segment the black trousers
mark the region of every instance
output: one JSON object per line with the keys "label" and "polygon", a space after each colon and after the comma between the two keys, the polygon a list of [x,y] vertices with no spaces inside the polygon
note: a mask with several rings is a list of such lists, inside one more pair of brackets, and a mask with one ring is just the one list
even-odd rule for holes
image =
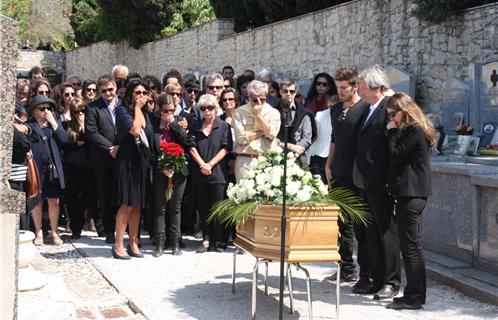
{"label": "black trousers", "polygon": [[115,219],[117,211],[117,207],[114,203],[113,189],[114,179],[113,172],[115,171],[111,168],[96,168],[94,169],[97,188],[97,193],[99,213],[104,228],[104,232],[107,234],[111,233],[114,234],[115,230]]}
{"label": "black trousers", "polygon": [[397,198],[396,211],[396,217],[400,240],[400,244],[405,270],[407,280],[407,284],[404,290],[404,297],[411,303],[418,304],[425,303],[426,293],[426,281],[425,262],[422,247],[422,223],[421,216],[426,204],[426,198],[421,198],[402,197]]}
{"label": "black trousers", "polygon": [[370,273],[373,280],[374,290],[380,290],[384,284],[388,284],[398,289],[400,285],[400,253],[398,232],[395,219],[393,214],[394,208],[394,203],[392,198],[388,196],[386,191],[368,190],[360,189],[358,194],[367,200],[372,217],[371,221],[366,230],[369,254],[369,263]]}
{"label": "black trousers", "polygon": [[196,232],[197,214],[197,201],[195,195],[195,190],[194,181],[192,181],[192,177],[188,175],[185,190],[186,190],[183,195],[182,205],[182,209],[181,226],[182,233],[190,234],[194,234]]}
{"label": "black trousers", "polygon": [[[167,236],[170,239],[177,239],[181,238],[181,208],[182,200],[186,184],[186,177],[180,173],[175,173],[173,176],[173,193],[170,200],[166,202],[165,193],[169,179],[160,171],[154,169],[153,178],[153,188],[154,218],[155,224],[154,228],[157,241]],[[169,216],[168,223],[166,223],[166,214]]]}
{"label": "black trousers", "polygon": [[[356,225],[351,222],[345,223],[339,220],[338,224],[341,237],[339,240],[339,253],[341,257],[341,269],[344,274],[351,274],[355,273],[355,266],[353,258],[354,244],[354,238],[358,241],[357,261],[360,268],[360,277],[365,279],[369,277],[369,270],[368,261],[369,257],[368,250],[368,245],[366,231],[366,227],[362,225]],[[354,184],[352,177],[342,177],[334,176],[332,184],[333,188],[346,188],[352,191],[358,196],[358,191]]]}
{"label": "black trousers", "polygon": [[203,240],[207,241],[222,242],[226,242],[226,235],[225,228],[218,221],[207,222],[212,206],[224,199],[225,184],[202,184],[198,183],[196,186],[196,195],[199,209],[201,226],[203,235]]}
{"label": "black trousers", "polygon": [[85,219],[85,207],[94,217],[98,217],[97,201],[96,197],[94,172],[92,168],[82,167],[77,167],[67,163],[65,165],[65,170],[67,185],[65,192],[65,198],[70,220],[70,226],[73,234],[79,234],[83,228]]}
{"label": "black trousers", "polygon": [[322,181],[326,184],[328,184],[325,173],[325,167],[327,159],[327,157],[314,156],[310,156],[310,163],[309,167],[310,171],[313,175],[317,174],[321,176]]}

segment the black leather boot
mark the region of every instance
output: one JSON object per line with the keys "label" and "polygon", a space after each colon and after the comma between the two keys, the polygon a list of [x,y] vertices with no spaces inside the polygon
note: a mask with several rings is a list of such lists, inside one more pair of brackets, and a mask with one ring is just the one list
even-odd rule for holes
{"label": "black leather boot", "polygon": [[155,257],[160,257],[164,252],[164,236],[158,236],[156,242],[156,246],[154,251],[152,255]]}
{"label": "black leather boot", "polygon": [[180,246],[180,238],[176,238],[178,239],[172,239],[171,243],[172,247],[172,254],[175,255],[182,255],[182,252]]}

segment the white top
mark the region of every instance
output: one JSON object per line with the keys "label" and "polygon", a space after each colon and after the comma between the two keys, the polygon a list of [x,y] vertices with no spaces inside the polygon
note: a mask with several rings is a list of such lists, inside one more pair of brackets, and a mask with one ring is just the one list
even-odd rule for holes
{"label": "white top", "polygon": [[328,157],[329,152],[332,129],[330,114],[330,109],[328,108],[324,110],[317,112],[315,116],[315,119],[317,127],[317,137],[313,144],[309,147],[308,154],[311,156],[316,155],[324,158]]}

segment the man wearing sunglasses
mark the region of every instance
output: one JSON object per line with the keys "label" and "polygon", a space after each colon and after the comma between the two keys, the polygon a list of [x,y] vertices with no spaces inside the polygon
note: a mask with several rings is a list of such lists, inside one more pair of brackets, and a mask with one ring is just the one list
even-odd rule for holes
{"label": "man wearing sunglasses", "polygon": [[[309,165],[308,156],[307,158],[306,152],[316,138],[317,134],[317,129],[314,117],[311,111],[305,108],[300,104],[296,103],[294,99],[296,94],[296,84],[294,80],[285,80],[280,83],[280,92],[282,100],[286,102],[285,107],[286,111],[279,107],[284,104],[279,103],[276,108],[281,112],[282,122],[278,136],[279,140],[279,146],[283,148],[285,140],[288,142],[287,146],[289,150],[295,154],[298,158],[299,163],[303,166]],[[284,125],[288,123],[287,137],[285,137]]]}
{"label": "man wearing sunglasses", "polygon": [[180,105],[183,111],[190,113],[194,116],[194,120],[200,119],[201,115],[199,109],[194,107],[199,97],[200,87],[199,81],[195,79],[191,79],[186,82],[183,91],[183,97]]}
{"label": "man wearing sunglasses", "polygon": [[87,108],[85,119],[85,128],[88,142],[90,143],[90,159],[95,169],[99,206],[100,217],[102,218],[106,239],[106,243],[114,243],[115,217],[117,208],[114,204],[112,195],[113,185],[113,168],[116,156],[119,148],[117,138],[115,122],[116,117],[115,113],[117,106],[116,85],[114,79],[109,75],[103,75],[98,79],[97,84],[100,95],[100,98],[91,103]]}

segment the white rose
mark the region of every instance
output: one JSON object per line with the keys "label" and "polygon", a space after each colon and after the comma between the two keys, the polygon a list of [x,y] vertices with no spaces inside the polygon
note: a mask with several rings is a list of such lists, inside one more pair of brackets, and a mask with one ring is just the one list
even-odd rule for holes
{"label": "white rose", "polygon": [[264,192],[267,197],[271,198],[275,196],[275,191],[271,189],[266,189]]}
{"label": "white rose", "polygon": [[261,172],[263,173],[260,173],[255,177],[256,183],[259,186],[265,185],[270,179],[270,177],[267,173]]}
{"label": "white rose", "polygon": [[291,182],[287,184],[286,190],[288,195],[290,196],[294,196],[299,191],[301,187],[301,183],[298,181],[291,181]]}
{"label": "white rose", "polygon": [[309,200],[311,196],[311,192],[308,191],[303,189],[304,190],[299,190],[296,195],[297,201],[299,202],[303,202]]}

